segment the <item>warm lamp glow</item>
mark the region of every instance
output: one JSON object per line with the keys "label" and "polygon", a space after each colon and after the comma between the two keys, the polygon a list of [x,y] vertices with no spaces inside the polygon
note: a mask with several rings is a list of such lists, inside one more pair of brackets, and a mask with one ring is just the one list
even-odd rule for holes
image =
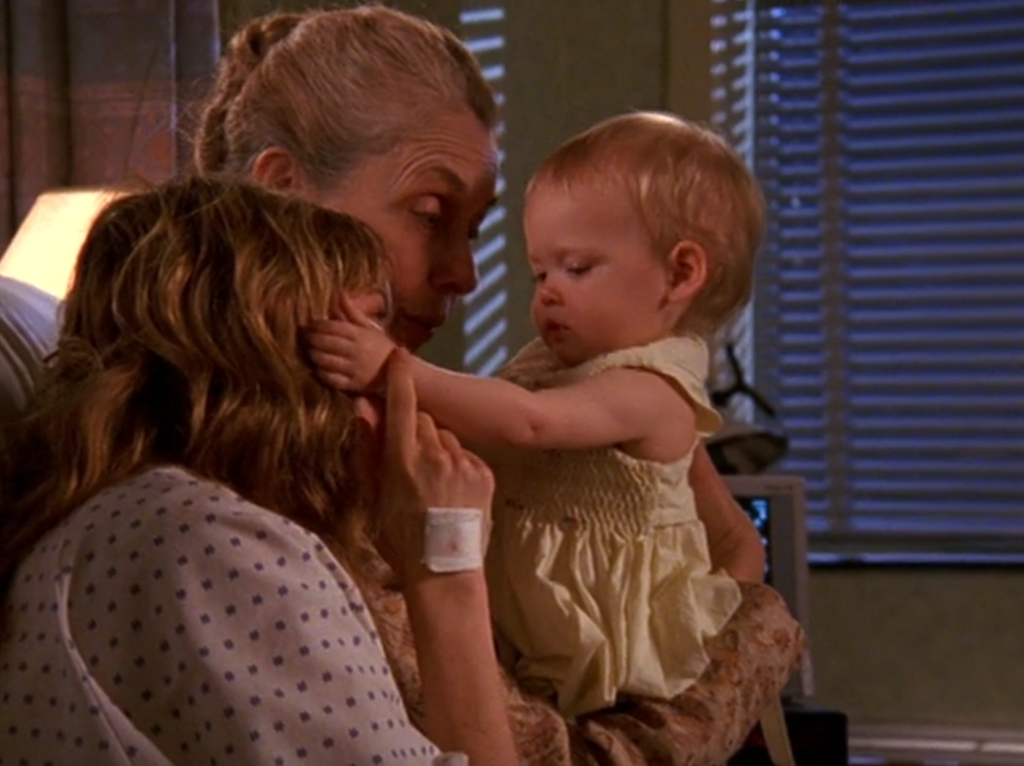
{"label": "warm lamp glow", "polygon": [[119,194],[109,189],[63,189],[47,192],[39,196],[0,260],[0,274],[30,284],[60,299],[64,298],[79,251],[92,222],[102,207]]}

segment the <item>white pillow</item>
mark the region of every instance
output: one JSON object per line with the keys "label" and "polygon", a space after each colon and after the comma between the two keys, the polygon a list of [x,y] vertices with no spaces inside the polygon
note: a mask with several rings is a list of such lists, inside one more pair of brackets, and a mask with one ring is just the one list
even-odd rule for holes
{"label": "white pillow", "polygon": [[59,326],[58,314],[60,303],[56,298],[29,284],[0,275],[0,423],[9,422],[24,408],[43,369],[45,359],[55,348]]}

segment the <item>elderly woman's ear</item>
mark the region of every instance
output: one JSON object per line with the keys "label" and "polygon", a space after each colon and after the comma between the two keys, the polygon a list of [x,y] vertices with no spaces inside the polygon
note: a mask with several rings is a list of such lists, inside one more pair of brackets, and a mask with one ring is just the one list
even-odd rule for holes
{"label": "elderly woman's ear", "polygon": [[281,148],[273,146],[265,149],[258,155],[253,163],[252,170],[253,179],[261,185],[279,191],[286,191],[296,193],[302,197],[307,190],[308,182],[301,167],[287,151]]}

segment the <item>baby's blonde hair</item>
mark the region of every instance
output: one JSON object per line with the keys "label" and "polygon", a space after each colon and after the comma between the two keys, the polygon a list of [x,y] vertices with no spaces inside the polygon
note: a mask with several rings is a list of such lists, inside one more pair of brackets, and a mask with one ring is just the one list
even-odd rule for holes
{"label": "baby's blonde hair", "polygon": [[607,119],[565,142],[537,168],[527,188],[527,195],[540,185],[555,184],[569,190],[582,184],[625,189],[648,230],[655,253],[667,257],[675,245],[689,239],[702,247],[708,256],[708,277],[679,328],[704,335],[714,332],[748,302],[751,292],[754,263],[765,227],[765,206],[760,188],[741,157],[726,141],[709,129],[666,113],[636,112]]}

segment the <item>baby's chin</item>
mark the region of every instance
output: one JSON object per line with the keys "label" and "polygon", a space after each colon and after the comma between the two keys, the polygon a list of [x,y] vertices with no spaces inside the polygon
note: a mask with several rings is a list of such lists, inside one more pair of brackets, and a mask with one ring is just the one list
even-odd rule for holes
{"label": "baby's chin", "polygon": [[573,348],[571,344],[562,339],[552,339],[542,335],[542,340],[548,348],[561,364],[567,367],[574,367],[588,361],[596,356],[596,354],[586,352],[577,348]]}

